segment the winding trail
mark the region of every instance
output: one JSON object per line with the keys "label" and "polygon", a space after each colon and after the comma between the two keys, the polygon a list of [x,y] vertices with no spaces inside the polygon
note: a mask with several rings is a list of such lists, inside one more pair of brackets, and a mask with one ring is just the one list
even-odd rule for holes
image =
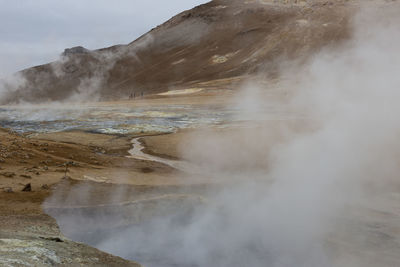
{"label": "winding trail", "polygon": [[128,152],[130,155],[126,157],[131,158],[132,158],[149,161],[158,162],[169,166],[176,169],[184,172],[193,174],[195,173],[197,174],[202,172],[200,168],[197,166],[188,162],[180,160],[177,160],[167,159],[152,155],[144,153],[142,150],[145,148],[141,143],[139,140],[142,137],[138,137],[133,139],[132,138],[131,144],[132,142],[132,148]]}

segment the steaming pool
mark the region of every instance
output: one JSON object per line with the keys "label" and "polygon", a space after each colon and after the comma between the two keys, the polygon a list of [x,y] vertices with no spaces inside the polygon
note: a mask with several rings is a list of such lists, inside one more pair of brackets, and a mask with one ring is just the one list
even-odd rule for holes
{"label": "steaming pool", "polygon": [[[169,133],[174,132],[179,129],[190,128],[196,128],[202,126],[209,126],[224,127],[239,124],[250,119],[244,117],[242,111],[237,108],[231,108],[215,106],[171,105],[140,107],[127,107],[120,104],[107,106],[95,105],[71,105],[69,106],[65,105],[33,106],[35,105],[21,106],[0,106],[0,127],[8,128],[18,133],[24,134],[69,131],[84,131],[107,134],[126,134],[149,133]],[[267,106],[261,112],[269,116],[263,116],[263,120],[267,119],[276,120],[277,118],[286,119],[291,116],[283,113],[275,107]],[[252,121],[258,119],[254,116],[250,116]]]}
{"label": "steaming pool", "polygon": [[191,128],[203,125],[220,125],[227,121],[230,121],[235,112],[234,110],[212,109],[182,105],[173,105],[175,106],[151,107],[142,107],[104,106],[82,106],[70,107],[66,106],[56,107],[55,106],[5,107],[0,107],[0,126],[11,129],[16,132],[21,133],[35,133],[68,131],[77,130],[108,134],[129,134],[153,132],[167,133],[172,132],[182,128]]}
{"label": "steaming pool", "polygon": [[[150,267],[201,267],[190,259],[176,254],[185,245],[180,238],[180,233],[189,227],[195,219],[193,212],[206,206],[206,201],[201,197],[203,189],[196,189],[194,194],[190,188],[187,193],[180,189],[165,189],[165,193],[160,191],[161,197],[151,197],[144,200],[128,202],[115,205],[104,205],[85,207],[47,208],[46,212],[58,221],[62,233],[72,240],[82,242],[119,256],[136,261]],[[83,131],[106,134],[132,135],[146,133],[171,133],[180,129],[195,128],[204,126],[223,127],[242,126],[244,122],[262,120],[283,120],[294,118],[289,114],[274,106],[265,106],[251,114],[244,114],[242,109],[217,106],[185,105],[166,105],[141,107],[118,105],[100,105],[95,104],[83,106],[50,105],[46,106],[0,106],[0,126],[22,134],[30,134],[69,131]],[[178,169],[195,169],[184,162],[176,161],[170,161],[163,159],[164,163]],[[133,147],[131,151],[136,159],[141,152],[141,145],[137,139],[132,139]],[[167,240],[160,240],[156,239],[162,236],[160,231],[172,233]],[[72,230],[65,222],[75,217]],[[118,247],[107,241],[114,240],[119,241],[122,247]],[[253,257],[252,248],[241,253],[249,253],[248,257]],[[170,222],[174,226],[167,229],[160,228],[160,225],[168,226]],[[150,155],[142,155],[144,160],[149,160]],[[147,244],[142,243],[148,241],[149,236],[154,238]],[[132,245],[131,239],[139,241]],[[257,114],[263,114],[261,119]]]}

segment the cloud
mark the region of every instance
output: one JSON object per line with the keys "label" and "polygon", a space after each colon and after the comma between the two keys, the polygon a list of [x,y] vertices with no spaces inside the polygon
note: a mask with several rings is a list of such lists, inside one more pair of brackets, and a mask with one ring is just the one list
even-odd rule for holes
{"label": "cloud", "polygon": [[81,45],[90,49],[95,49],[122,43],[128,43],[180,12],[209,1],[201,0],[173,0],[169,1],[121,0],[114,2],[103,0],[91,0],[83,1],[75,0],[59,2],[48,0],[38,0],[14,1],[0,0],[0,31],[2,35],[0,42],[0,78],[22,69],[56,60],[65,48]]}

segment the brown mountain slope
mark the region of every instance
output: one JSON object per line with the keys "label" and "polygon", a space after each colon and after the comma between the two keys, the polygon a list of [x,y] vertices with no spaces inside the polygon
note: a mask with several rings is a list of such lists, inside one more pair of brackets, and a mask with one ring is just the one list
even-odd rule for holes
{"label": "brown mountain slope", "polygon": [[126,98],[133,94],[138,95],[166,91],[172,87],[179,88],[210,80],[242,76],[262,71],[267,76],[276,74],[278,63],[283,59],[305,59],[325,46],[336,44],[349,36],[349,16],[355,8],[354,2],[337,0],[333,1],[279,0],[215,0],[178,15],[131,43],[92,51],[79,47],[66,50],[58,61],[24,70],[18,74],[23,77],[24,82],[20,82],[18,87],[8,85],[8,93],[1,97],[2,104],[21,101],[39,102],[53,100],[98,99],[111,99]]}

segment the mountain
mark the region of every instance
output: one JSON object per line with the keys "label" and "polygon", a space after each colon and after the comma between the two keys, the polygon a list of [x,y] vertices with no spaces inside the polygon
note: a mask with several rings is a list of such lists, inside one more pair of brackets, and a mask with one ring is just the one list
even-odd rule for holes
{"label": "mountain", "polygon": [[339,0],[330,1],[310,0],[215,0],[181,13],[127,45],[118,45],[93,51],[82,47],[66,49],[58,61],[24,70],[16,75],[22,79],[17,82],[6,84],[7,92],[1,98],[0,103],[5,104],[23,101],[33,102],[56,101],[80,99],[105,100],[126,98],[133,94],[151,94],[195,85],[199,83],[214,80],[236,81],[244,76],[259,73],[267,77],[273,77],[277,75],[280,63],[283,59],[303,61],[326,46],[336,45],[350,36],[349,16],[355,8],[351,1]]}

